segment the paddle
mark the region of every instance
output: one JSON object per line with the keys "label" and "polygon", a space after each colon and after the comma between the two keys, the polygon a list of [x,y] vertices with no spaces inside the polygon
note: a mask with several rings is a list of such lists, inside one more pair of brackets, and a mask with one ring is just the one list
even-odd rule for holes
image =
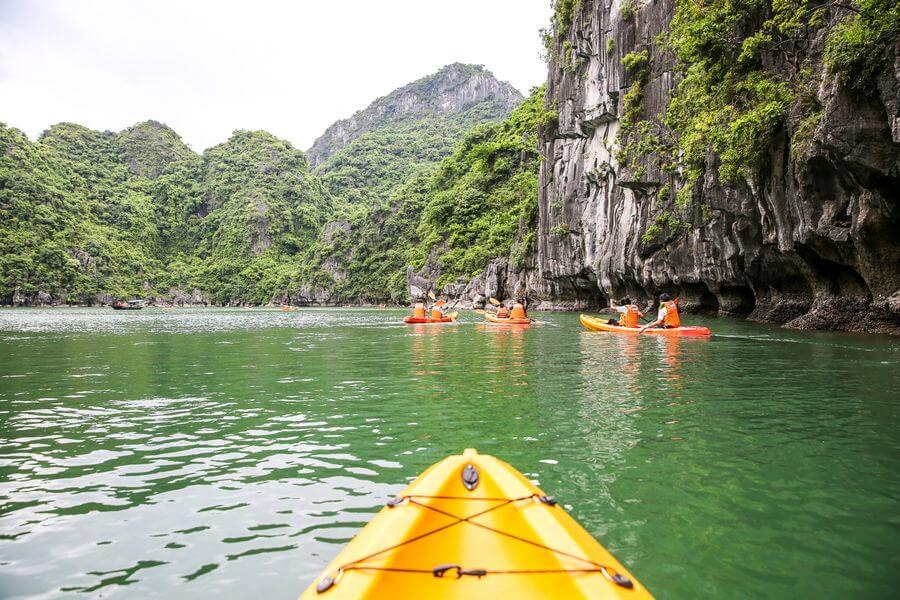
{"label": "paddle", "polygon": [[428,298],[432,300],[436,300],[436,297],[433,291],[430,290],[427,294]]}
{"label": "paddle", "polygon": [[458,317],[459,313],[458,311],[454,311],[448,315],[454,322]]}
{"label": "paddle", "polygon": [[495,306],[500,306],[501,304],[501,302],[495,298],[492,297],[488,299],[490,303]]}

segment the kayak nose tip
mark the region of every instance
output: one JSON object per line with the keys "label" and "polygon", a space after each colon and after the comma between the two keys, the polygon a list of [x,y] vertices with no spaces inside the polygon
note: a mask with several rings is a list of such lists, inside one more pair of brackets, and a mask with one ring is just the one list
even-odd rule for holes
{"label": "kayak nose tip", "polygon": [[463,453],[463,457],[474,457],[478,455],[478,453],[476,449],[472,448],[466,448]]}

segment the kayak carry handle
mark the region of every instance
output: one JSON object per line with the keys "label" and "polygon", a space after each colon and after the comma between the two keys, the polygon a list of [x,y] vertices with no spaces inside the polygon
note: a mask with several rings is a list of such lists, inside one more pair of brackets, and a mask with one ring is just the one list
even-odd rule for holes
{"label": "kayak carry handle", "polygon": [[443,578],[448,571],[455,570],[457,580],[463,576],[475,576],[479,578],[487,575],[487,571],[483,569],[463,569],[460,565],[454,564],[447,564],[434,567],[432,571],[434,577]]}

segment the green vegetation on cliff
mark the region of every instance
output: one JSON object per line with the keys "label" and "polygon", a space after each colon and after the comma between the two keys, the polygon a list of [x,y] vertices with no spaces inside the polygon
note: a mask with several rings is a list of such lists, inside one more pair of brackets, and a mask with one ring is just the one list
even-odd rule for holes
{"label": "green vegetation on cliff", "polygon": [[[543,109],[544,91],[543,87],[537,89],[502,123],[481,126],[474,129],[464,138],[453,155],[443,162],[432,183],[431,196],[424,210],[423,221],[419,229],[423,238],[422,251],[434,254],[441,273],[440,284],[469,280],[480,272],[492,259],[510,256],[518,234],[520,245],[530,246],[537,210],[537,179],[539,164],[537,141],[537,127],[552,117]],[[524,251],[519,250],[513,258],[521,260]]]}
{"label": "green vegetation on cliff", "polygon": [[440,285],[460,280],[467,281],[477,274],[493,259],[512,255],[520,261],[531,242],[537,207],[537,174],[538,170],[537,125],[549,117],[542,107],[544,92],[540,87],[503,122],[478,125],[457,143],[454,152],[437,167],[433,164],[405,165],[413,172],[384,199],[383,192],[368,194],[372,204],[357,204],[346,207],[340,222],[327,229],[320,242],[311,248],[308,276],[335,298],[392,301],[406,298],[406,268],[420,269],[428,262],[440,270]]}
{"label": "green vegetation on cliff", "polygon": [[509,114],[504,104],[494,100],[483,100],[462,112],[447,115],[433,114],[395,124],[389,124],[362,134],[327,159],[316,170],[335,197],[350,204],[375,202],[384,200],[413,173],[424,166],[438,163],[452,152],[455,145],[465,132],[478,124],[500,120]]}
{"label": "green vegetation on cliff", "polygon": [[304,154],[267,133],[238,131],[228,142],[207,151],[202,157],[191,152],[169,128],[148,121],[118,134],[94,131],[72,124],[55,125],[32,144],[20,131],[3,126],[0,131],[0,299],[6,302],[35,301],[40,293],[59,301],[92,302],[109,297],[168,295],[170,287],[185,290],[199,289],[214,301],[268,301],[283,276],[281,263],[312,244],[332,206],[318,179],[308,173]]}
{"label": "green vegetation on cliff", "polygon": [[[656,219],[643,236],[645,243],[689,230],[698,201],[697,184],[710,169],[724,185],[741,186],[764,176],[773,145],[789,140],[792,154],[803,156],[823,115],[817,90],[823,67],[856,94],[874,94],[876,74],[884,68],[890,54],[887,50],[900,37],[900,4],[887,0],[851,0],[846,3],[824,3],[801,0],[676,0],[668,30],[624,54],[622,60],[627,86],[623,98],[616,159],[625,170],[625,181],[645,182],[648,166],[657,167],[660,175],[645,183],[667,190],[666,200],[659,193]],[[576,0],[555,0],[552,33],[548,37],[562,70],[567,69],[568,32],[584,11],[584,5]],[[672,56],[681,75],[664,114],[645,114],[643,92],[650,78],[669,68]],[[629,2],[620,4],[620,26],[624,32],[645,5]],[[705,221],[710,211],[701,205],[699,214]]]}
{"label": "green vegetation on cliff", "polygon": [[318,179],[307,172],[308,165],[304,155],[287,142],[262,131],[236,131],[228,141],[206,151],[203,156],[203,172],[200,187],[202,200],[197,209],[202,218],[187,217],[196,223],[196,245],[192,252],[178,257],[177,268],[171,269],[167,283],[175,289],[202,289],[214,302],[269,302],[274,295],[289,289],[295,270],[285,265],[314,241],[331,210],[331,200]]}
{"label": "green vegetation on cliff", "polygon": [[162,265],[158,259],[163,244],[149,180],[134,177],[125,165],[120,163],[114,136],[89,130],[73,124],[60,124],[47,131],[37,143],[32,143],[19,131],[0,124],[0,297],[6,301],[31,298],[42,292],[72,302],[88,301],[99,294],[125,295],[139,291],[144,281],[159,273]]}
{"label": "green vegetation on cliff", "polygon": [[335,151],[313,173],[303,152],[263,131],[236,131],[228,141],[197,155],[168,126],[149,120],[118,133],[94,131],[68,122],[53,126],[33,143],[17,130],[0,124],[0,303],[72,302],[93,304],[131,296],[167,298],[189,295],[216,303],[321,302],[385,301],[405,298],[406,268],[423,266],[430,252],[448,251],[440,265],[448,277],[472,276],[491,258],[508,254],[516,234],[534,219],[537,164],[535,119],[542,114],[535,95],[504,122],[513,89],[493,81],[482,68],[454,65],[441,71],[454,79],[442,87],[432,76],[403,89],[426,97],[431,87],[453,90],[465,84],[465,77],[478,77],[479,85],[499,85],[498,97],[461,102],[459,111],[427,112],[371,128]]}

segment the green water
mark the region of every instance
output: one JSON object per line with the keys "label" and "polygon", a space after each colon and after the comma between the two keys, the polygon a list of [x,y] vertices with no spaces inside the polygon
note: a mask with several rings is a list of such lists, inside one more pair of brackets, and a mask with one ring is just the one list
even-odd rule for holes
{"label": "green water", "polygon": [[792,331],[732,320],[705,321],[719,334],[708,340],[622,336],[583,331],[574,314],[540,315],[548,324],[525,331],[505,331],[480,324],[473,313],[454,326],[398,326],[402,312],[367,310],[146,310],[129,314],[97,309],[0,310],[0,593],[1,597],[238,598],[294,598],[389,497],[429,464],[469,446],[503,457],[553,495],[659,597],[889,597],[900,581],[900,339]]}

